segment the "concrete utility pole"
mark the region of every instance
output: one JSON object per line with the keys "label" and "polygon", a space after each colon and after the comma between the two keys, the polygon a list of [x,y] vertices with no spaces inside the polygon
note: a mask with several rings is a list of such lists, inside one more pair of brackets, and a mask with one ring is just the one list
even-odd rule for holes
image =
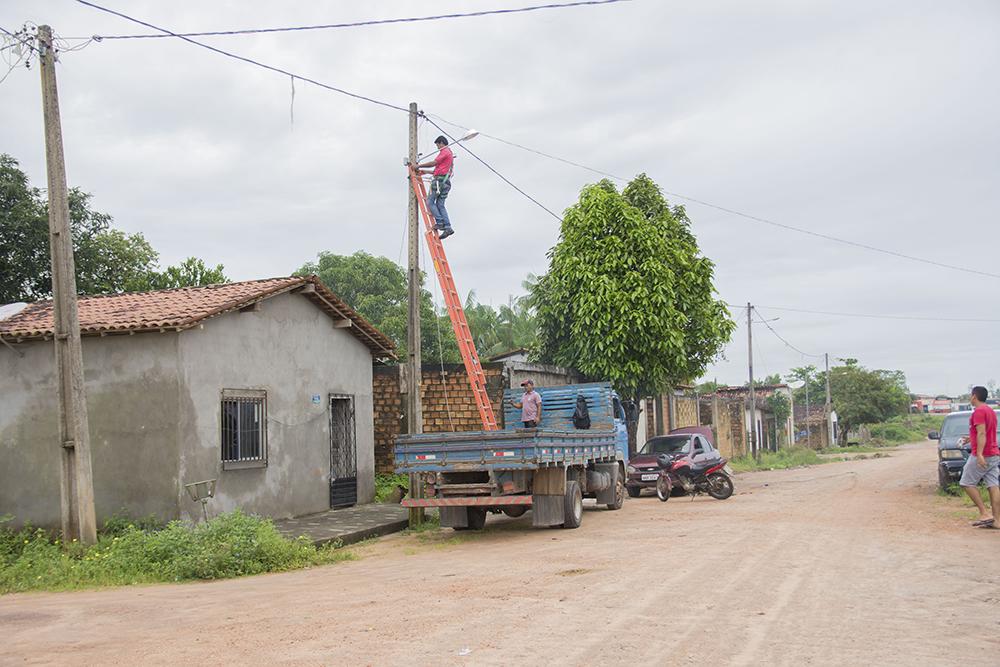
{"label": "concrete utility pole", "polygon": [[752,323],[752,305],[748,301],[747,306],[748,348],[749,388],[750,412],[750,443],[751,453],[755,458],[759,457],[756,434],[756,421],[755,398],[753,371]]}
{"label": "concrete utility pole", "polygon": [[[421,376],[420,285],[420,236],[418,203],[412,186],[407,179],[407,187],[409,192],[408,271],[408,333],[407,337],[408,355],[408,399],[407,403],[408,433],[418,434],[423,432],[421,392]],[[418,140],[418,104],[412,101],[409,106],[409,146],[408,159],[411,164],[417,164]],[[421,481],[418,474],[411,474],[409,481],[411,498],[422,497]],[[423,510],[419,508],[409,508],[409,519],[411,527],[417,526],[423,522]]]}
{"label": "concrete utility pole", "polygon": [[830,381],[829,354],[825,353],[826,387],[825,418],[828,436],[828,446],[834,446],[834,436],[832,422],[832,407]]}
{"label": "concrete utility pole", "polygon": [[59,431],[61,458],[61,522],[64,542],[76,539],[88,545],[96,542],[96,521],[88,420],[85,392],[72,237],[69,221],[68,193],[58,100],[52,32],[48,25],[38,27],[37,36],[39,49],[46,151],[53,300],[54,342],[58,381]]}

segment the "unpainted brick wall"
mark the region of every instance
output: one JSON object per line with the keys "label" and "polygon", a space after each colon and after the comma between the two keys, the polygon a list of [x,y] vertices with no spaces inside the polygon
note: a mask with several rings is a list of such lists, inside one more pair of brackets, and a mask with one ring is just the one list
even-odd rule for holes
{"label": "unpainted brick wall", "polygon": [[[477,430],[482,429],[482,423],[463,365],[446,365],[443,372],[440,366],[425,365],[422,372],[421,395],[423,415],[423,429],[426,433]],[[373,388],[375,443],[375,473],[394,473],[394,444],[405,423],[405,406],[399,383],[400,366],[382,366],[374,368]],[[497,418],[501,420],[500,404],[502,400],[504,385],[502,364],[483,364],[487,388]]]}

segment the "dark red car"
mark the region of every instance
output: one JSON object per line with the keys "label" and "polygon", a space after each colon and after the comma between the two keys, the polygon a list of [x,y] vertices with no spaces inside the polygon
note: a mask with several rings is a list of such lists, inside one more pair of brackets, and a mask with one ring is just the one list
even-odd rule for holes
{"label": "dark red car", "polygon": [[722,459],[721,455],[715,447],[711,428],[706,426],[675,428],[669,434],[650,438],[634,456],[628,461],[626,489],[630,497],[639,497],[643,489],[655,489],[657,479],[661,470],[658,464],[658,455],[668,454],[675,458],[689,458],[694,465]]}

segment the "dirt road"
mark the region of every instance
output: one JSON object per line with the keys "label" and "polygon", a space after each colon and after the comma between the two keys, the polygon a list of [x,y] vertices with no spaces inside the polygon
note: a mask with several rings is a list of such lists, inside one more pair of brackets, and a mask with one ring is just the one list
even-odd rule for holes
{"label": "dirt road", "polygon": [[629,501],[621,512],[587,511],[580,530],[532,530],[529,518],[491,520],[483,534],[468,537],[450,532],[392,537],[361,549],[361,560],[313,570],[211,583],[152,586],[78,593],[17,595],[0,598],[0,661],[4,664],[305,664],[326,665],[577,664],[890,665],[1000,664],[1000,531],[972,530],[959,503],[933,495],[935,448],[922,443],[893,451],[892,457],[738,476],[737,495],[728,501],[676,498],[663,505],[651,496]]}

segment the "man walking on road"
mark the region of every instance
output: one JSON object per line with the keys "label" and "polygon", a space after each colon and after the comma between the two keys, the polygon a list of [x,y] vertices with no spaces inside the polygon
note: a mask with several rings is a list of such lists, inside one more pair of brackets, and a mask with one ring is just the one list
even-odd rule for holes
{"label": "man walking on road", "polygon": [[541,421],[542,407],[542,401],[540,395],[534,391],[534,385],[533,380],[529,379],[520,384],[524,389],[524,393],[520,402],[514,401],[512,403],[514,407],[522,410],[522,421],[524,428],[537,428]]}
{"label": "man walking on road", "polygon": [[[993,527],[1000,514],[1000,452],[997,441],[997,418],[993,408],[985,403],[988,395],[986,387],[977,386],[972,388],[971,401],[973,411],[970,421],[969,437],[963,438],[963,442],[971,443],[971,452],[965,464],[960,484],[975,504],[980,514],[980,519],[974,522],[972,526],[988,528]],[[981,482],[987,487],[991,503],[992,515],[987,510],[978,487]]]}
{"label": "man walking on road", "polygon": [[[434,228],[440,232],[439,238],[443,239],[454,234],[448,214],[445,208],[445,201],[450,191],[454,156],[448,145],[448,139],[442,135],[435,140],[435,144],[440,151],[433,160],[418,164],[417,168],[424,171],[421,173],[432,173],[432,180],[427,202],[429,212],[434,216],[436,223]],[[429,168],[434,168],[430,172]]]}

